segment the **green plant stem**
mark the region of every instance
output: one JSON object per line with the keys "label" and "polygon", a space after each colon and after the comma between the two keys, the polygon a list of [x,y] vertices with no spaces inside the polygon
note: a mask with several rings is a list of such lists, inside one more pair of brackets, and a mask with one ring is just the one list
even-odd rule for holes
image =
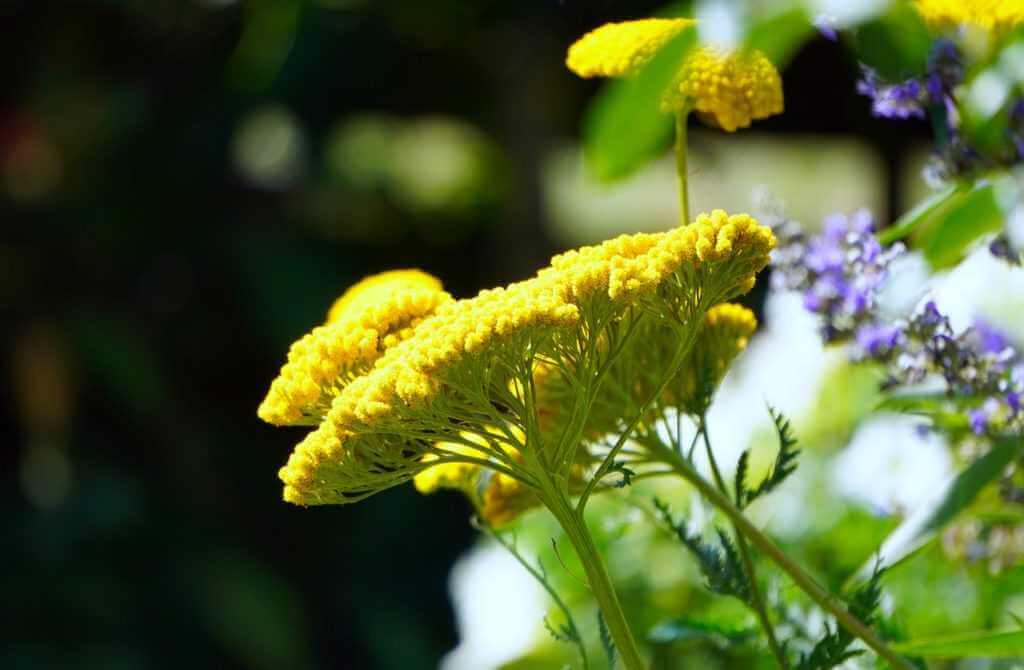
{"label": "green plant stem", "polygon": [[658,448],[666,464],[670,465],[679,475],[691,483],[705,499],[724,513],[735,525],[736,529],[783,570],[816,604],[833,616],[840,625],[853,635],[859,638],[894,668],[902,670],[916,670],[914,666],[894,652],[874,631],[849,612],[844,603],[822,587],[792,559],[745,517],[729,498],[701,476],[692,465],[667,446],[662,445]]}
{"label": "green plant stem", "polygon": [[[788,664],[784,653],[775,635],[773,625],[768,615],[763,595],[757,582],[756,570],[746,540],[734,521],[733,523],[737,544],[748,580],[750,584],[752,605],[766,633],[770,649],[776,660],[781,670],[787,670]],[[706,451],[715,481],[722,494],[728,496],[728,490],[713,453],[705,414],[700,419],[700,431],[702,435]]]}
{"label": "green plant stem", "polygon": [[577,648],[580,654],[583,670],[589,670],[589,661],[586,651],[586,646],[569,608],[547,579],[546,572],[538,557],[538,568],[533,567],[518,550],[515,545],[515,538],[510,542],[505,539],[485,521],[474,519],[472,523],[474,527],[490,536],[496,542],[506,549],[535,580],[543,587],[566,618],[566,625],[570,634],[570,639]]}
{"label": "green plant stem", "polygon": [[676,113],[676,119],[675,128],[676,132],[675,141],[675,150],[676,166],[679,184],[680,214],[684,225],[690,223],[688,189],[687,140],[687,123],[689,110],[684,108]]}
{"label": "green plant stem", "polygon": [[553,487],[546,487],[543,495],[546,505],[558,521],[571,542],[584,569],[590,588],[601,611],[622,663],[627,670],[644,670],[644,665],[637,646],[622,609],[612,583],[599,552],[581,514],[573,508],[567,496]]}

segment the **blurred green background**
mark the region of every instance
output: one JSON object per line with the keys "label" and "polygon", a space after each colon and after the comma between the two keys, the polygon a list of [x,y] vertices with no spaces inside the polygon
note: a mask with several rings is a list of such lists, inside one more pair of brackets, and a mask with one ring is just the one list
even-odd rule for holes
{"label": "blurred green background", "polygon": [[[586,176],[578,148],[581,117],[598,84],[577,80],[562,66],[566,47],[580,34],[606,21],[648,16],[660,3],[622,0],[20,0],[0,2],[2,87],[0,107],[0,306],[3,323],[3,528],[1,667],[236,667],[431,668],[457,642],[447,590],[448,568],[474,538],[466,503],[454,494],[419,497],[411,487],[396,489],[357,506],[303,510],[282,504],[276,473],[301,433],[267,427],[254,414],[291,341],[319,322],[333,298],[362,275],[398,267],[419,266],[441,277],[457,297],[528,275],[558,249],[626,231],[664,228],[676,222],[675,182],[670,163],[656,163],[612,189]],[[900,194],[917,179],[914,154],[927,142],[927,126],[874,120],[854,89],[856,62],[838,45],[818,37],[802,48],[784,72],[787,113],[734,136],[693,132],[695,206],[751,207],[757,186],[785,198],[792,214],[813,226],[823,213],[868,205],[881,217],[903,206]]]}

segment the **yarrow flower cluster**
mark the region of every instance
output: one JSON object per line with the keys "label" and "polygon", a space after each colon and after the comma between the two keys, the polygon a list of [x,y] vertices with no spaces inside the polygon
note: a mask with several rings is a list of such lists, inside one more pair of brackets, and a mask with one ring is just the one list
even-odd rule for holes
{"label": "yarrow flower cluster", "polygon": [[[593,371],[611,369],[648,345],[635,335],[655,329],[671,343],[651,369],[662,375],[675,374],[707,319],[710,334],[717,325],[735,322],[736,310],[710,312],[718,303],[750,290],[774,243],[772,232],[747,216],[715,212],[667,233],[626,236],[557,256],[534,278],[464,300],[436,299],[431,313],[374,357],[371,365],[332,386],[330,407],[320,420],[317,428],[301,442],[281,472],[287,500],[302,504],[349,503],[435,468],[449,468],[435,483],[450,481],[460,484],[469,470],[448,466],[462,463],[489,469],[508,478],[488,480],[507,494],[514,479],[536,495],[544,492],[543,478],[556,475],[564,483],[587,457],[579,448],[589,411],[602,391]],[[563,396],[569,404],[568,421],[546,421],[555,434],[542,433],[541,416],[553,416],[537,400],[548,396],[535,377],[539,367],[574,391]],[[396,285],[385,303],[407,305],[406,297],[422,288]],[[426,476],[420,488],[435,488]],[[720,364],[711,371],[718,377],[724,372]],[[281,379],[291,378],[288,364]],[[312,361],[299,367],[318,369]]]}
{"label": "yarrow flower cluster", "polygon": [[[672,88],[666,95],[663,105],[667,111],[696,111],[707,122],[729,132],[749,126],[754,121],[783,112],[781,79],[776,69],[763,53],[756,51],[726,52],[707,46],[695,48],[685,57]],[[647,19],[604,25],[587,34],[569,48],[566,62],[569,69],[582,77],[622,77],[634,74],[652,59],[661,48],[683,31],[694,27],[696,22],[690,19]]]}
{"label": "yarrow flower cluster", "polygon": [[1004,31],[1024,23],[1024,5],[1016,0],[916,0],[915,5],[918,11],[926,21],[939,27],[957,27],[967,25],[975,25],[987,30]]}

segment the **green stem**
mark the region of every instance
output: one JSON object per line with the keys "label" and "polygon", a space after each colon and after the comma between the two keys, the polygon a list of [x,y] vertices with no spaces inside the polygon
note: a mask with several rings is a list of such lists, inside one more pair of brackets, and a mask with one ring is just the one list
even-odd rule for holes
{"label": "green stem", "polygon": [[682,109],[676,113],[676,127],[675,150],[676,166],[679,182],[680,213],[684,225],[690,223],[688,189],[687,142],[687,129],[688,109]]}
{"label": "green stem", "polygon": [[[768,615],[764,599],[757,581],[757,575],[747,542],[737,525],[733,523],[737,544],[751,590],[751,603],[766,633],[770,649],[776,660],[781,670],[786,670],[788,666],[785,655],[775,635],[773,625]],[[728,490],[713,453],[707,424],[706,415],[701,415],[700,420],[700,430],[714,478],[721,493],[727,496]]]}
{"label": "green stem", "polygon": [[608,629],[624,666],[628,670],[644,670],[644,665],[634,638],[625,617],[612,583],[599,552],[588,530],[582,515],[576,512],[565,495],[557,491],[549,489],[544,496],[548,507],[559,523],[571,542],[586,574],[590,588],[601,611]]}
{"label": "green stem", "polygon": [[670,448],[663,446],[659,449],[665,461],[682,477],[688,481],[712,504],[724,513],[741,533],[774,562],[819,606],[834,617],[839,624],[849,632],[860,639],[893,667],[902,670],[915,670],[914,666],[898,655],[879,638],[874,631],[849,612],[843,602],[823,588],[792,559],[745,517],[729,498],[698,474],[691,464],[677,454]]}

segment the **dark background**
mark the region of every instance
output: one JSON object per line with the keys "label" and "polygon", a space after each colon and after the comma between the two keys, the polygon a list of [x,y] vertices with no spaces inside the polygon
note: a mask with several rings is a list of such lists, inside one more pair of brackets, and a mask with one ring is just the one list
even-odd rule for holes
{"label": "dark background", "polygon": [[[564,51],[574,38],[605,21],[647,16],[660,3],[617,0],[358,0],[217,2],[194,0],[8,0],[0,5],[0,68],[0,300],[3,346],[2,408],[3,462],[0,666],[7,667],[276,667],[429,668],[457,642],[445,583],[451,562],[474,540],[465,503],[454,495],[419,496],[407,486],[354,506],[303,510],[282,503],[276,473],[301,433],[262,425],[254,412],[292,341],[320,321],[331,300],[362,274],[415,265],[438,275],[458,297],[530,274],[557,248],[546,235],[540,199],[540,159],[549,146],[576,138],[586,103],[598,85],[578,80],[563,67]],[[435,114],[463,119],[490,139],[489,172],[471,199],[450,211],[414,211],[374,182],[355,187],[323,167],[329,134],[339,119],[369,111],[402,119]],[[819,38],[805,46],[785,72],[786,114],[759,124],[762,133],[858,134],[880,148],[891,170],[922,127],[876,121],[854,91],[855,64],[840,46]],[[303,133],[302,165],[277,182],[247,178],[232,147],[247,118],[268,107],[286,112]]]}

